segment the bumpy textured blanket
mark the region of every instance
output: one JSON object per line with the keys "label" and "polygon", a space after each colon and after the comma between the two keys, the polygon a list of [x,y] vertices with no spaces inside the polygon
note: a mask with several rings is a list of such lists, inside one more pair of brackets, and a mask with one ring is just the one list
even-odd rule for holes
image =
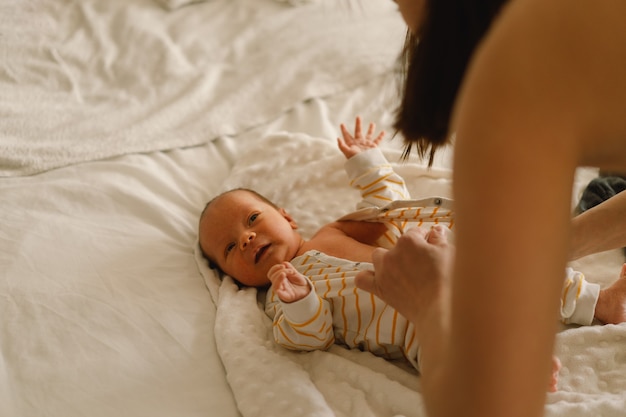
{"label": "bumpy textured blanket", "polygon": [[[241,289],[227,276],[222,281],[197,252],[198,266],[217,305],[217,316],[215,332],[219,352],[241,413],[244,417],[279,416],[424,416],[419,375],[406,364],[387,362],[368,353],[334,346],[329,350],[306,353],[291,352],[275,345],[272,338],[271,321],[264,313],[262,305],[264,298],[256,289]],[[224,189],[241,186],[254,188],[287,209],[296,219],[305,237],[321,225],[353,210],[359,199],[358,192],[349,188],[343,168],[344,159],[332,141],[314,138],[301,134],[279,133],[264,138],[253,148],[238,158]],[[562,362],[558,392],[547,394],[546,416],[622,416],[626,407],[626,325],[593,326],[564,328],[558,335],[556,352]],[[451,173],[444,170],[428,170],[413,162],[399,162],[400,152],[389,148],[385,152],[389,160],[406,180],[414,198],[432,195],[451,196]],[[608,252],[582,261],[573,266],[587,274],[588,279],[607,285],[617,277],[622,260],[618,252]]]}

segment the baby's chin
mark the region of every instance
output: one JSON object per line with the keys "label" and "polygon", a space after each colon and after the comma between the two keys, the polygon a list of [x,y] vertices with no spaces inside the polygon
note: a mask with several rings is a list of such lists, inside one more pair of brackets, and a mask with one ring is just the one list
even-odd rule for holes
{"label": "baby's chin", "polygon": [[269,287],[271,283],[267,277],[267,273],[266,273],[264,278],[260,277],[256,277],[252,278],[250,277],[246,277],[242,279],[237,279],[238,282],[244,285],[249,287],[264,288]]}

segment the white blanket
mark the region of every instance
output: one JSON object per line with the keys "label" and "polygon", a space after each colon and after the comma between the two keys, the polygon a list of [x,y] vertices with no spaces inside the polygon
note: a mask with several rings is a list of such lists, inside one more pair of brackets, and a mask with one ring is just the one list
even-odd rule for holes
{"label": "white blanket", "polygon": [[[275,345],[272,338],[271,321],[263,312],[261,295],[251,288],[239,290],[228,276],[222,282],[196,251],[196,259],[217,307],[215,334],[218,349],[239,408],[244,417],[280,416],[424,416],[418,376],[411,368],[400,363],[391,363],[367,353],[334,346],[328,351],[305,353],[290,352]],[[335,219],[353,209],[359,198],[358,192],[349,188],[342,167],[344,159],[332,142],[299,134],[278,133],[265,138],[238,159],[223,189],[239,186],[252,187],[292,213],[306,238],[320,225]],[[626,407],[626,325],[569,328],[557,336],[557,353],[563,363],[558,392],[547,396],[546,416],[622,416]],[[400,152],[386,148],[388,158],[405,178],[414,197],[434,195],[450,196],[450,172],[443,170],[427,170],[414,163],[398,163]],[[618,253],[605,253],[595,260],[577,265],[593,279],[605,284],[617,277],[620,261]]]}
{"label": "white blanket", "polygon": [[270,0],[211,0],[168,11],[152,0],[110,1],[93,0],[71,1],[26,1],[0,0],[0,176],[29,175],[61,166],[124,154],[186,147],[207,142],[222,135],[232,135],[271,121],[297,103],[315,97],[322,97],[348,90],[389,72],[401,50],[405,27],[393,2],[386,0],[369,1],[360,4],[349,1],[321,1],[296,7]]}

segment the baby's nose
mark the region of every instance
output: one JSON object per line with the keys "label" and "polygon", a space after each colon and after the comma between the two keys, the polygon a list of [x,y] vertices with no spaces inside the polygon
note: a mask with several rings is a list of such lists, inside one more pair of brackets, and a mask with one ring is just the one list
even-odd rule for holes
{"label": "baby's nose", "polygon": [[241,244],[241,248],[242,250],[246,248],[254,239],[256,236],[257,235],[253,232],[245,232],[242,237]]}

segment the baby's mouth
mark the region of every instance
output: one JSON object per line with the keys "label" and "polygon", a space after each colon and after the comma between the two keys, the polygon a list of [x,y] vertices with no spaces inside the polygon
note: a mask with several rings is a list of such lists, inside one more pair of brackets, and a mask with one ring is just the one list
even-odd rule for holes
{"label": "baby's mouth", "polygon": [[257,264],[258,263],[260,259],[267,250],[269,248],[270,244],[267,244],[259,248],[255,255],[255,264]]}

